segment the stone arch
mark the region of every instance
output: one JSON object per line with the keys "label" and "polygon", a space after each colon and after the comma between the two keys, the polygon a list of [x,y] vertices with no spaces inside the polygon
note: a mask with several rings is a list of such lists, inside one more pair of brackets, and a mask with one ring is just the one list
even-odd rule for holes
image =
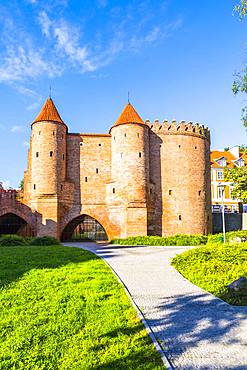
{"label": "stone arch", "polygon": [[0,235],[13,234],[15,234],[26,237],[29,236],[34,236],[34,232],[32,228],[28,222],[22,217],[17,215],[16,214],[11,212],[12,213],[6,213],[1,216],[0,217]]}
{"label": "stone arch", "polygon": [[103,225],[95,218],[87,214],[82,214],[75,217],[71,219],[64,228],[61,234],[61,240],[64,241],[79,240],[83,240],[84,238],[88,238],[97,241],[104,241],[108,240],[108,235]]}
{"label": "stone arch", "polygon": [[[21,207],[20,207],[19,203],[18,206],[4,206],[0,208],[0,219],[4,216],[10,214],[15,216],[21,219],[29,226],[30,230],[31,230],[29,234],[36,235],[36,216],[31,210],[31,209],[23,204]],[[28,235],[26,236],[30,236],[32,235]]]}

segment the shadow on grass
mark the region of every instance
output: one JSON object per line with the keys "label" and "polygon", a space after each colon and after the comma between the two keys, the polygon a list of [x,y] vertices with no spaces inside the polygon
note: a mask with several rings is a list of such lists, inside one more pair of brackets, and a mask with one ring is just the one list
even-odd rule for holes
{"label": "shadow on grass", "polygon": [[57,268],[72,263],[78,263],[98,259],[96,255],[87,251],[83,251],[77,248],[70,249],[63,246],[18,246],[14,247],[0,247],[0,287],[5,287],[13,281],[15,281],[22,277],[22,275],[33,269]]}

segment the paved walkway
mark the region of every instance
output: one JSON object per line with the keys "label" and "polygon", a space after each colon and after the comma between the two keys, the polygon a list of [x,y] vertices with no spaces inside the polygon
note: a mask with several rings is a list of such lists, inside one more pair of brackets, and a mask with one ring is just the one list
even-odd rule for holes
{"label": "paved walkway", "polygon": [[247,307],[234,307],[227,304],[200,289],[183,278],[170,264],[171,258],[184,251],[187,247],[132,247],[102,246],[92,243],[74,243],[73,245],[92,251],[108,262],[111,267],[115,270],[127,287],[135,303],[139,307],[174,368],[176,369],[191,370],[198,369],[202,370],[221,369],[229,370],[234,369],[247,370]]}

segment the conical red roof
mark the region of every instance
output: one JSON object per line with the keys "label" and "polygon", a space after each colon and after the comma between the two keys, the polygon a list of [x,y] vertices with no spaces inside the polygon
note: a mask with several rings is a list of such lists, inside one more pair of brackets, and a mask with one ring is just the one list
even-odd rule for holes
{"label": "conical red roof", "polygon": [[127,103],[127,104],[123,110],[117,121],[115,122],[114,126],[129,123],[135,123],[144,124],[144,122],[134,108],[130,103]]}
{"label": "conical red roof", "polygon": [[60,123],[64,123],[59,114],[51,97],[49,97],[44,104],[40,112],[33,122],[33,123],[41,121],[52,121]]}

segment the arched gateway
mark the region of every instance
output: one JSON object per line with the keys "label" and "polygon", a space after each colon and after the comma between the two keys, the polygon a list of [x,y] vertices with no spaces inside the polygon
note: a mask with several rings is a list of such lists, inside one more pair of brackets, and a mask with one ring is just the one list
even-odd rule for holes
{"label": "arched gateway", "polygon": [[32,229],[30,225],[21,217],[13,213],[7,213],[1,216],[0,217],[0,235],[12,234],[16,234],[22,236],[33,236],[34,234]]}
{"label": "arched gateway", "polygon": [[108,240],[107,234],[103,226],[95,219],[87,215],[80,215],[69,222],[63,231],[61,237],[61,241],[80,241],[89,239],[97,241],[104,241]]}

